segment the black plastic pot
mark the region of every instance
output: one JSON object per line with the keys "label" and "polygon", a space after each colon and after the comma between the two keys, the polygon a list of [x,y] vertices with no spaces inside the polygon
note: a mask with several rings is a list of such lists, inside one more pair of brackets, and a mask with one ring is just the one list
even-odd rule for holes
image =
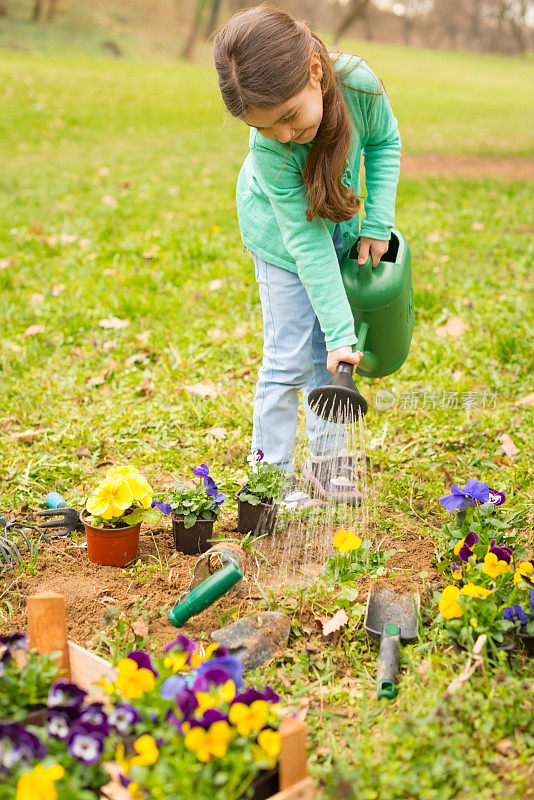
{"label": "black plastic pot", "polygon": [[524,647],[529,657],[534,657],[534,636],[527,634],[529,633],[519,631],[517,634],[517,637]]}
{"label": "black plastic pot", "polygon": [[205,552],[212,546],[210,541],[213,537],[213,529],[215,520],[209,520],[197,519],[196,523],[190,528],[185,528],[183,515],[178,515],[173,512],[172,517],[172,526],[175,549],[179,552],[189,555],[197,555]]}
{"label": "black plastic pot", "polygon": [[279,780],[278,769],[260,773],[251,784],[254,790],[251,800],[267,800],[279,792]]}
{"label": "black plastic pot", "polygon": [[275,525],[279,509],[279,506],[272,501],[270,503],[262,502],[257,505],[253,505],[247,502],[241,501],[239,495],[247,487],[243,487],[236,496],[238,503],[238,518],[237,529],[239,533],[246,534],[250,532],[257,537],[272,532]]}
{"label": "black plastic pot", "polygon": [[[24,718],[16,721],[16,724],[22,726],[33,725],[37,727],[44,727],[47,723],[47,713],[49,709],[44,705],[40,705],[29,710]],[[13,719],[4,719],[0,718],[0,724],[9,724],[13,723]]]}

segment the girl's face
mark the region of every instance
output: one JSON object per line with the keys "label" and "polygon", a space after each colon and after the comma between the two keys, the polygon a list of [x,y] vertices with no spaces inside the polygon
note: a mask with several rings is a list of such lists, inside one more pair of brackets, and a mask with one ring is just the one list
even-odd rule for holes
{"label": "girl's face", "polygon": [[319,55],[315,53],[311,56],[309,81],[304,90],[281,105],[269,109],[254,108],[246,115],[241,118],[248,125],[257,128],[262,135],[269,139],[276,139],[282,143],[294,142],[303,144],[311,141],[315,136],[322,120],[323,110],[323,99],[320,81],[323,74]]}

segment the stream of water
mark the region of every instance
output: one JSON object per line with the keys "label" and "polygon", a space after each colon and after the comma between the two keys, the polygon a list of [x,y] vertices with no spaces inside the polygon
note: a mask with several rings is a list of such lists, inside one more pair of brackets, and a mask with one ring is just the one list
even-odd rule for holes
{"label": "stream of water", "polygon": [[[351,530],[364,540],[368,531],[370,511],[373,500],[372,483],[372,465],[366,451],[367,430],[364,417],[354,418],[347,409],[343,418],[349,421],[337,425],[332,418],[324,420],[314,415],[308,409],[308,418],[300,420],[295,445],[291,455],[294,467],[294,485],[288,485],[285,494],[286,502],[282,501],[275,528],[271,534],[257,541],[257,548],[279,573],[281,581],[285,577],[294,581],[300,576],[315,577],[323,570],[327,558],[335,554],[332,539],[339,528]],[[298,490],[310,494],[315,504],[298,504]],[[326,496],[320,491],[318,484],[327,490]]]}

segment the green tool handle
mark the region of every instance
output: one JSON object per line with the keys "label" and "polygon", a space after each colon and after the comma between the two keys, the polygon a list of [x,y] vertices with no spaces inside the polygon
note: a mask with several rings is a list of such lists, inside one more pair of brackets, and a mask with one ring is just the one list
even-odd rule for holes
{"label": "green tool handle", "polygon": [[192,616],[199,613],[208,607],[221,597],[242,578],[243,574],[234,562],[217,571],[189,593],[186,598],[166,613],[170,621],[175,627],[180,627]]}
{"label": "green tool handle", "polygon": [[395,697],[397,692],[396,686],[399,661],[399,654],[400,632],[398,626],[389,622],[385,627],[381,639],[380,644],[377,677],[377,693],[378,699],[384,698],[391,699]]}

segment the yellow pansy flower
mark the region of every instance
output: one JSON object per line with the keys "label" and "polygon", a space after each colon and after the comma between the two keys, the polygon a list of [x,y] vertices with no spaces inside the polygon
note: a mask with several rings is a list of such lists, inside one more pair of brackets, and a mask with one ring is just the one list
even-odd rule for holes
{"label": "yellow pansy flower", "polygon": [[175,673],[189,670],[189,665],[186,663],[189,656],[189,652],[170,651],[165,657],[163,663],[165,668],[170,669]]}
{"label": "yellow pansy flower", "polygon": [[221,759],[226,754],[228,747],[234,735],[233,731],[226,721],[222,720],[212,724],[207,731],[200,727],[190,728],[185,735],[184,740],[185,747],[192,752],[195,752],[199,761],[207,763],[213,755]]}
{"label": "yellow pansy flower", "polygon": [[282,746],[281,736],[278,732],[271,729],[265,729],[260,732],[257,740],[259,745],[268,757],[270,759],[275,759],[280,755]]}
{"label": "yellow pansy flower", "polygon": [[516,585],[524,581],[527,584],[534,585],[533,575],[534,571],[534,565],[529,561],[524,561],[520,563],[515,571],[513,580]]}
{"label": "yellow pansy flower", "polygon": [[153,737],[147,734],[144,734],[132,744],[137,754],[130,761],[131,766],[149,766],[154,764],[158,760],[159,754],[159,750]]}
{"label": "yellow pansy flower", "polygon": [[236,726],[238,733],[242,736],[247,736],[251,733],[261,730],[266,724],[269,714],[270,708],[268,703],[264,700],[255,700],[249,705],[238,702],[232,705],[229,712],[229,721]]}
{"label": "yellow pansy flower", "polygon": [[87,500],[86,507],[87,511],[92,515],[101,517],[104,519],[111,519],[115,517],[120,517],[124,512],[133,503],[133,495],[128,483],[120,476],[106,479]]}
{"label": "yellow pansy flower", "polygon": [[482,572],[483,572],[491,577],[496,577],[500,575],[511,571],[511,565],[503,560],[499,560],[496,554],[488,551],[485,556],[482,568]]}
{"label": "yellow pansy flower", "polygon": [[15,800],[57,800],[58,793],[54,783],[64,777],[65,772],[63,766],[57,764],[46,768],[40,763],[33,768],[32,772],[22,775],[18,780],[16,790],[16,796]]}
{"label": "yellow pansy flower", "polygon": [[144,501],[143,507],[149,507],[153,493],[153,490],[146,478],[138,473],[134,474],[128,474],[123,478],[128,484],[133,496],[133,500]]}
{"label": "yellow pansy flower", "polygon": [[116,681],[116,688],[126,699],[134,699],[142,697],[145,692],[149,691],[153,688],[155,681],[155,676],[150,670],[143,667],[139,668],[137,663],[133,659],[125,658],[118,663],[118,677]]}
{"label": "yellow pansy flower", "polygon": [[217,651],[220,646],[218,643],[212,643],[205,648],[203,652],[199,651],[195,651],[191,656],[190,663],[192,670],[200,665],[199,664],[209,660],[213,654]]}
{"label": "yellow pansy flower", "polygon": [[478,599],[479,598],[485,598],[494,592],[481,586],[472,583],[468,583],[461,588],[461,594]]}
{"label": "yellow pansy flower", "polygon": [[355,551],[360,548],[362,543],[360,538],[352,531],[344,529],[338,530],[333,539],[333,546],[341,553],[345,553],[351,551]]}
{"label": "yellow pansy flower", "polygon": [[222,703],[230,703],[235,696],[236,690],[235,684],[232,680],[228,680],[223,684],[214,688],[209,692],[196,692],[195,696],[199,704],[198,711],[200,715],[206,710],[210,708],[217,707]]}
{"label": "yellow pansy flower", "polygon": [[452,577],[456,580],[460,580],[462,577],[462,570],[460,569],[456,569],[452,571]]}
{"label": "yellow pansy flower", "polygon": [[139,473],[138,468],[128,465],[118,465],[109,468],[106,472],[106,478],[111,478],[119,476],[138,475]]}
{"label": "yellow pansy flower", "polygon": [[460,618],[463,613],[462,609],[458,602],[461,593],[459,587],[450,585],[446,587],[442,592],[440,601],[438,607],[442,615],[447,619]]}

